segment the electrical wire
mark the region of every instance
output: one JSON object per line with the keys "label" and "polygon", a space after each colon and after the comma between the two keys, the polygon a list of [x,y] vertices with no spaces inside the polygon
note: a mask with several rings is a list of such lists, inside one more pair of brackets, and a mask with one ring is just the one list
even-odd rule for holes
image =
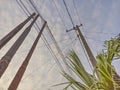
{"label": "electrical wire", "polygon": [[29,0],[29,1],[35,10],[40,16],[40,18],[44,21],[45,21],[39,12],[37,8],[36,8],[34,3],[33,0]]}
{"label": "electrical wire", "polygon": [[[58,59],[55,55],[54,52],[51,47],[44,35],[42,33],[42,35],[44,39],[43,40],[51,54],[54,58],[56,62],[61,70],[64,70]],[[40,31],[38,24],[37,26]],[[34,4],[32,6],[36,7],[34,5]],[[37,9],[38,8],[34,9],[37,10]],[[39,13],[38,10],[37,12]],[[31,1],[31,3],[32,3],[32,2]]]}
{"label": "electrical wire", "polygon": [[[56,64],[54,62],[53,66],[52,64],[47,73],[48,76],[50,72],[53,68],[54,68]],[[43,80],[38,80],[36,83],[36,84],[35,83],[32,89],[33,90],[35,89],[33,88],[37,87],[35,86],[40,84],[39,83]]]}
{"label": "electrical wire", "polygon": [[[22,79],[24,81],[26,79],[32,77],[33,74],[39,70],[40,68],[43,68],[42,66],[45,66],[45,65],[48,66],[48,65],[45,64],[49,64],[50,60],[46,62],[40,66],[34,69],[33,71],[31,71],[28,75],[26,75],[27,76]],[[54,65],[51,65],[54,66]],[[54,64],[54,63],[53,64]]]}
{"label": "electrical wire", "polygon": [[90,67],[91,71],[93,71],[93,69],[88,56],[83,44],[81,41],[82,40],[78,37],[80,44],[82,48],[87,60]]}
{"label": "electrical wire", "polygon": [[66,3],[65,0],[63,0],[63,2],[66,8],[66,10],[68,14],[70,19],[73,26],[74,28],[74,23],[70,14]]}
{"label": "electrical wire", "polygon": [[55,7],[57,11],[62,22],[64,27],[65,27],[66,30],[67,28],[61,15],[57,6],[55,2],[55,0],[52,0]]}
{"label": "electrical wire", "polygon": [[[79,21],[81,22],[80,17],[79,19],[79,15],[75,2],[75,0],[72,0],[74,5],[74,7],[76,10]],[[104,32],[91,32],[94,33],[96,33],[100,34],[98,33],[102,34],[100,33],[105,34],[116,35],[115,33],[111,33],[110,31],[110,33]],[[87,30],[86,32],[84,28],[84,32],[85,32],[92,33],[88,31]]]}
{"label": "electrical wire", "polygon": [[[65,1],[63,0],[63,2],[64,2],[66,9],[67,10],[69,16],[72,23],[74,27],[74,24],[72,18],[70,15],[67,5],[66,5]],[[63,23],[64,27],[67,27],[65,26],[64,22],[59,12],[59,15]],[[57,46],[57,50],[61,52],[61,50],[59,50],[57,44],[56,45]],[[54,42],[54,39],[51,33],[51,36],[52,36],[51,38],[53,39]],[[37,10],[37,8],[35,7],[35,10]],[[53,0],[55,4],[55,1]],[[33,6],[35,6],[34,4]],[[57,8],[57,6],[55,6]],[[50,51],[50,48],[49,51]],[[74,6],[76,8],[76,7]],[[58,9],[57,10],[58,11]],[[76,11],[77,12],[77,10]],[[31,1],[31,0],[30,0]],[[32,3],[33,4],[33,3]],[[50,30],[50,29],[49,29]],[[44,41],[45,42],[45,41]],[[56,42],[55,42],[56,43]],[[48,46],[47,46],[48,47]],[[63,57],[63,56],[62,57]]]}
{"label": "electrical wire", "polygon": [[110,31],[110,33],[104,32],[92,32],[86,31],[84,28],[84,32],[89,33],[95,33],[100,34],[104,34],[107,35],[105,34],[113,35],[117,35],[115,33],[111,33]]}
{"label": "electrical wire", "polygon": [[70,45],[72,45],[72,47],[74,47],[77,41],[78,37],[76,37],[73,41],[72,39],[70,43],[68,43],[67,48],[65,47],[64,46],[63,51],[67,51],[65,50],[71,47]]}
{"label": "electrical wire", "polygon": [[49,50],[51,54],[54,58],[54,59],[58,65],[61,70],[65,70],[64,69],[58,59],[51,47],[47,41],[45,37],[44,38],[44,43],[46,43],[46,45]]}
{"label": "electrical wire", "polygon": [[[89,65],[90,65],[91,70],[92,72],[92,67],[90,63],[89,59],[84,47],[83,46],[83,45],[79,37],[78,38],[83,50],[86,57]],[[72,20],[72,18],[67,7],[67,5],[65,1],[66,0],[63,0],[65,6],[70,18],[72,23],[73,23],[73,27],[74,25],[74,24]],[[75,7],[75,4],[73,0],[74,8],[76,10],[77,16],[78,14],[76,9],[78,8]],[[79,22],[80,22],[79,16],[78,15]],[[77,31],[75,29],[75,31],[77,35]]]}
{"label": "electrical wire", "polygon": [[[66,30],[67,28],[61,15],[58,8],[56,2],[55,4],[55,0],[52,0],[53,3],[57,11],[60,18],[62,22],[64,27],[65,27]],[[72,39],[72,38],[70,34],[68,33],[67,33],[70,39],[71,41]]]}
{"label": "electrical wire", "polygon": [[[77,38],[76,36],[76,38],[70,42],[66,47],[62,48],[64,52],[65,51],[67,51],[65,50],[71,47],[69,46],[68,45],[72,44],[73,47],[76,43],[77,41],[78,36]],[[60,53],[55,54],[58,55]],[[65,58],[66,58],[66,57],[65,56]]]}
{"label": "electrical wire", "polygon": [[44,66],[50,62],[51,61],[48,61],[46,62],[40,66],[36,68],[23,78],[22,81],[23,81],[28,78],[29,78],[36,72],[41,68],[43,67],[41,66]]}
{"label": "electrical wire", "polygon": [[[50,45],[43,34],[43,37],[44,39],[43,40],[44,40],[44,44],[46,42],[46,45],[49,50],[51,54],[55,59],[56,62],[61,70],[64,70],[58,59],[57,59],[57,57],[55,56],[54,51],[52,49]],[[39,27],[38,25],[37,26]],[[34,5],[33,5],[34,6]],[[37,10],[37,9],[36,10]],[[38,12],[38,11],[37,11]]]}
{"label": "electrical wire", "polygon": [[[89,64],[92,72],[92,67],[84,47],[83,46],[79,38],[79,41],[83,49],[84,53],[87,59],[88,62]],[[72,0],[73,1],[74,8],[76,10],[76,13],[80,23],[80,18],[79,18],[79,15],[76,6],[75,6],[75,3],[74,0]],[[68,6],[66,5],[65,1],[63,0],[66,7]],[[69,13],[68,8],[67,8],[67,11]],[[77,32],[76,33],[77,34]],[[69,14],[70,15],[70,14]],[[71,17],[71,16],[70,17]],[[98,40],[97,41],[98,41]]]}
{"label": "electrical wire", "polygon": [[83,36],[87,39],[90,39],[94,41],[101,42],[105,42],[103,40],[99,40],[91,37],[89,37],[85,35]]}
{"label": "electrical wire", "polygon": [[[66,42],[72,39],[68,38],[66,39],[65,39],[57,41],[59,43],[64,43],[65,40]],[[18,54],[23,53],[29,50],[30,49],[25,49],[27,50],[23,50],[20,52],[18,52]],[[39,48],[46,47],[44,46],[46,45],[41,45],[36,48]],[[51,43],[47,42],[51,45],[50,46],[55,43]],[[92,39],[92,40],[94,39],[90,38],[88,39]],[[77,39],[74,37],[73,37],[73,38]],[[75,43],[70,43],[73,44],[74,44]],[[41,38],[43,38],[42,36]],[[73,42],[72,40],[71,42]],[[44,34],[43,33],[43,35],[44,35]],[[73,45],[73,46],[74,46],[75,45]]]}
{"label": "electrical wire", "polygon": [[71,70],[70,72],[69,67],[68,65],[65,57],[63,53],[55,39],[48,25],[46,27],[48,28],[49,34],[51,37],[55,45],[57,50],[58,50],[58,52],[60,55],[64,63],[66,68],[72,76]]}
{"label": "electrical wire", "polygon": [[[63,69],[63,68],[60,64],[58,59],[56,57],[49,44],[45,44],[49,51],[50,51],[51,54],[54,58],[56,62],[60,68],[62,71]],[[37,23],[35,23],[38,29],[40,30],[40,29]],[[42,39],[44,42],[45,43],[45,41],[47,42],[45,38],[43,39],[45,40]],[[27,10],[25,11],[24,9],[25,13],[26,11],[30,14],[31,13]],[[22,3],[25,9],[26,9],[25,5]],[[42,36],[44,37],[43,33]],[[44,21],[45,21],[45,20],[44,19]],[[34,27],[35,27],[35,26],[34,25]],[[36,30],[37,30],[37,29],[36,28]]]}
{"label": "electrical wire", "polygon": [[[20,4],[21,0],[16,0],[18,5],[18,4],[20,7],[28,17],[30,14],[28,10],[25,6],[26,10],[22,7],[22,5]],[[26,11],[27,10],[27,12]],[[20,1],[20,2],[19,1]],[[23,5],[24,5],[24,4]],[[28,12],[28,13],[27,13]]]}
{"label": "electrical wire", "polygon": [[[90,66],[92,72],[92,67],[90,63],[89,59],[86,52],[85,51],[85,50],[80,40],[80,38],[78,38],[81,45],[83,49],[85,55]],[[74,27],[74,24],[72,18],[70,14],[66,3],[65,0],[63,0],[63,2],[65,6],[71,21]],[[72,0],[73,2],[74,8],[76,11],[77,16],[79,20],[79,24],[80,23],[80,19],[78,13],[77,8],[76,8],[74,0]],[[52,0],[54,4],[59,15],[61,19],[62,22],[63,20],[61,14],[60,14],[56,4],[54,0]],[[75,31],[76,33],[77,35],[77,31]],[[64,22],[62,23],[64,24]],[[66,25],[64,25],[64,26],[65,26]]]}
{"label": "electrical wire", "polygon": [[[40,5],[40,9],[42,9],[44,4],[46,0],[41,0],[41,4],[43,5]],[[40,0],[38,0],[38,1],[39,1]],[[37,1],[36,2],[37,4]]]}
{"label": "electrical wire", "polygon": [[81,20],[80,20],[77,8],[75,2],[75,0],[72,0],[74,8],[76,12],[79,22],[79,24],[81,24]]}

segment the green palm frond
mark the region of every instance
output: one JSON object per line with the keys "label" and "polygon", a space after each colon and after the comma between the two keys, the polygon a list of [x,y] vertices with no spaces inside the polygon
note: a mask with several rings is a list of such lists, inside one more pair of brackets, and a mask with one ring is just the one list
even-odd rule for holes
{"label": "green palm frond", "polygon": [[68,80],[70,84],[67,86],[72,85],[74,86],[77,87],[78,90],[96,90],[92,88],[96,88],[95,85],[96,84],[98,84],[97,80],[95,76],[90,74],[86,71],[79,58],[75,52],[74,50],[70,52],[68,58],[69,61],[68,64],[72,71],[76,74],[79,79],[83,81],[83,83],[81,83],[75,80],[76,79],[65,72],[63,70],[63,76]]}
{"label": "green palm frond", "polygon": [[[111,39],[112,40],[105,41],[104,47],[105,45],[105,51],[101,53],[96,56],[97,62],[97,66],[94,68],[93,75],[88,73],[85,69],[83,64],[81,62],[78,56],[75,52],[74,50],[70,51],[70,54],[69,52],[67,59],[68,57],[68,61],[67,63],[69,66],[70,70],[75,73],[75,75],[82,81],[76,80],[76,78],[71,75],[70,75],[64,71],[62,73],[65,78],[69,81],[67,85],[64,89],[64,90],[68,90],[69,87],[72,87],[73,90],[120,90],[120,78],[116,72],[114,68],[111,64],[114,59],[120,59],[120,34],[119,36]],[[94,75],[94,71],[95,72],[98,71],[99,77],[99,78]]]}
{"label": "green palm frond", "polygon": [[84,67],[81,62],[79,58],[75,52],[74,51],[70,51],[72,52],[70,53],[68,58],[69,58],[70,63],[72,71],[77,74],[80,78],[81,80],[82,78],[82,80],[86,85],[91,86],[92,85],[91,80],[93,79],[90,78],[90,74],[88,74],[84,68]]}
{"label": "green palm frond", "polygon": [[[64,72],[63,71],[63,76],[69,81],[70,85],[74,85],[77,89],[82,90],[88,90],[88,87],[81,83],[77,81],[72,77],[68,74]],[[67,86],[67,88],[68,88],[68,87]]]}

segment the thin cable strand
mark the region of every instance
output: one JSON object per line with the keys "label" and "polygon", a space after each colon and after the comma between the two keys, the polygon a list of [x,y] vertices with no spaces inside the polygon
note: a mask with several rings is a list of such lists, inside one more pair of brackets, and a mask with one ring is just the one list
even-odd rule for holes
{"label": "thin cable strand", "polygon": [[74,23],[71,16],[66,3],[65,0],[63,0],[63,2],[66,8],[66,10],[68,14],[70,19],[73,26],[74,28]]}

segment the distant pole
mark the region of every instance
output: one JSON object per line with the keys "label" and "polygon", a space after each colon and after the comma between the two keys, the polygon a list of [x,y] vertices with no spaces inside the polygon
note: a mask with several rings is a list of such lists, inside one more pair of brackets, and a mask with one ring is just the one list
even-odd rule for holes
{"label": "distant pole", "polygon": [[[76,29],[78,32],[84,46],[88,56],[93,67],[94,68],[96,68],[97,62],[94,56],[93,55],[93,54],[86,41],[81,31],[80,30],[78,25],[76,25]],[[96,71],[96,75],[98,76],[99,79],[99,73],[100,72]],[[82,25],[82,24],[81,23],[81,25]]]}
{"label": "distant pole", "polygon": [[22,64],[14,78],[9,87],[8,90],[16,90],[22,78],[27,67],[31,57],[33,53],[38,42],[45,27],[47,22],[45,22],[42,27],[41,30],[38,35],[31,48],[27,56]]}
{"label": "distant pole", "polygon": [[[82,40],[82,42],[86,51],[91,63],[94,68],[96,67],[97,63],[96,59],[95,58],[92,53],[92,52],[89,47],[82,33],[79,28],[81,25],[82,27],[82,23],[80,26],[76,25],[77,26],[72,29],[68,30],[67,31],[67,32],[73,30],[77,30],[81,40]],[[96,71],[97,76],[99,77],[99,73]]]}
{"label": "distant pole", "polygon": [[23,42],[26,37],[30,31],[34,23],[37,19],[39,15],[37,15],[30,25],[25,29],[25,30],[16,41],[8,51],[2,58],[0,61],[0,79],[1,77],[7,68],[11,60],[20,46]]}
{"label": "distant pole", "polygon": [[76,25],[76,29],[78,32],[83,44],[88,55],[93,67],[96,67],[96,62],[97,64],[96,60],[93,55],[92,52],[89,47],[81,31],[80,30],[78,25]]}
{"label": "distant pole", "polygon": [[36,13],[34,13],[30,16],[24,21],[16,27],[4,37],[0,40],[0,49],[10,40],[13,36],[19,32],[28,21],[30,21],[31,17],[32,19],[35,14]]}

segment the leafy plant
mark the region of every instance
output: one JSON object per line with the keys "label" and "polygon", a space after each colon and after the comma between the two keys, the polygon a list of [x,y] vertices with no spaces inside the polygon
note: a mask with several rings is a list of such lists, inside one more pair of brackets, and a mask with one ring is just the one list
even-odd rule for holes
{"label": "leafy plant", "polygon": [[[104,43],[105,48],[104,52],[101,53],[96,56],[97,62],[97,64],[95,68],[94,67],[94,71],[93,74],[88,73],[85,69],[80,60],[78,56],[75,52],[74,50],[70,51],[70,53],[68,55],[68,60],[70,60],[66,63],[70,66],[69,67],[71,70],[80,80],[76,80],[74,76],[69,75],[67,72],[63,71],[62,74],[69,82],[67,82],[67,86],[63,89],[66,90],[68,90],[69,86],[70,87],[74,90],[120,90],[120,78],[117,74],[117,73],[114,68],[111,64],[113,60],[115,60],[120,59],[120,35],[117,36],[117,37],[110,39],[112,40],[105,41],[105,45]],[[95,74],[96,70],[97,71],[99,72],[99,79]]]}

